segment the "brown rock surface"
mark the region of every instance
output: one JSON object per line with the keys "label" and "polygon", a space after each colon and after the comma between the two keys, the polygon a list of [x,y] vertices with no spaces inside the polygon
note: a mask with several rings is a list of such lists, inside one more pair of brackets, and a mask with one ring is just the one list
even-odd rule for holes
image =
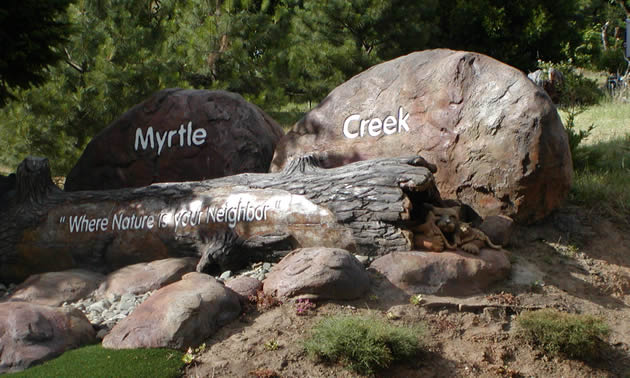
{"label": "brown rock surface", "polygon": [[112,349],[153,348],[164,347],[182,349],[199,344],[213,334],[220,327],[237,317],[241,310],[238,295],[210,276],[195,272],[184,275],[182,280],[162,288],[156,292],[132,312],[130,316],[119,322],[103,340],[103,347]]}
{"label": "brown rock surface", "polygon": [[90,323],[81,311],[69,308],[56,308],[48,306],[23,302],[5,302],[0,304],[0,374],[10,372],[21,371],[31,366],[53,358],[67,350],[95,342],[95,331]]}
{"label": "brown rock surface", "polygon": [[257,291],[261,290],[263,285],[261,281],[255,278],[247,276],[241,276],[230,280],[225,283],[226,287],[231,289],[245,299],[252,295],[256,295]]}
{"label": "brown rock surface", "polygon": [[350,253],[344,249],[314,247],[310,248],[297,249],[286,256],[275,266],[263,282],[263,289],[266,294],[282,298],[297,297],[304,297],[320,299],[355,299],[364,294],[369,289],[369,277],[363,265]]}
{"label": "brown rock surface", "polygon": [[510,239],[514,229],[514,221],[510,217],[499,215],[495,216],[490,216],[485,219],[478,228],[485,233],[490,239],[494,243],[505,247],[510,243]]}
{"label": "brown rock surface", "polygon": [[[67,178],[65,185],[66,191],[110,189],[145,186],[157,182],[195,181],[233,175],[245,172],[267,172],[277,142],[283,134],[281,127],[260,109],[236,94],[222,91],[168,89],[158,92],[148,99],[132,108],[94,137]],[[150,132],[153,136],[151,143]]]}
{"label": "brown rock surface", "polygon": [[322,157],[324,167],[339,166],[353,161],[384,157],[419,154],[437,166],[436,182],[443,198],[456,198],[469,205],[483,217],[499,214],[511,216],[518,222],[529,222],[542,218],[561,203],[568,193],[572,177],[572,165],[566,134],[555,107],[547,95],[520,71],[484,55],[476,53],[440,49],[419,52],[377,65],[354,77],[334,90],[314,109],[298,122],[277,146],[271,170],[279,170],[293,156],[313,152]]}
{"label": "brown rock surface", "polygon": [[111,294],[122,295],[127,293],[132,294],[140,294],[155,290],[172,283],[180,280],[184,274],[195,271],[196,264],[198,259],[190,257],[186,258],[172,258],[154,261],[149,263],[141,263],[127,266],[109,274],[99,288],[99,294],[106,296]]}
{"label": "brown rock surface", "polygon": [[492,284],[507,278],[510,272],[511,265],[505,251],[489,249],[481,249],[479,255],[472,255],[461,251],[436,253],[432,252],[394,252],[377,259],[370,265],[371,269],[381,274],[395,286],[409,294],[433,294],[457,296],[469,295],[479,293]]}
{"label": "brown rock surface", "polygon": [[86,296],[99,287],[105,277],[101,274],[84,270],[77,269],[58,272],[52,272],[33,275],[17,287],[10,297],[11,300],[27,301],[28,302],[51,306],[58,306],[65,302],[73,302]]}

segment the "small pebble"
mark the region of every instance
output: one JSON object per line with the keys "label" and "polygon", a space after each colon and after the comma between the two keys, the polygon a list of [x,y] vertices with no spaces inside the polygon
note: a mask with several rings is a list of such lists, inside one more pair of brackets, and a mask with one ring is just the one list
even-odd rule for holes
{"label": "small pebble", "polygon": [[232,272],[231,270],[227,270],[220,275],[219,279],[224,280],[226,280],[232,276]]}

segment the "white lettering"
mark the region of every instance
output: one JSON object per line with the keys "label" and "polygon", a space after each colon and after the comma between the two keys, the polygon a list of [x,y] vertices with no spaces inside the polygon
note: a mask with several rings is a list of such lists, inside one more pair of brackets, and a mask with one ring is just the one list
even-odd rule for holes
{"label": "white lettering", "polygon": [[183,147],[185,142],[186,128],[185,130],[183,123],[180,127],[179,131],[180,147]]}
{"label": "white lettering", "polygon": [[172,146],[172,137],[177,134],[177,130],[172,130],[168,131],[168,147],[171,148]]}
{"label": "white lettering", "polygon": [[183,147],[200,146],[206,142],[207,133],[204,128],[193,129],[192,121],[188,121],[187,125],[181,123],[180,127],[173,130],[158,131],[154,131],[153,127],[149,125],[145,135],[140,127],[136,129],[134,144],[135,151],[149,149],[156,149],[155,139],[157,139],[157,154],[159,157],[165,146],[171,148],[175,146]]}
{"label": "white lettering", "polygon": [[154,144],[153,127],[148,127],[146,137],[143,137],[142,130],[140,127],[136,131],[134,149],[137,151],[139,147],[139,144],[141,144],[143,150],[147,150],[149,143],[152,150],[154,148]]}
{"label": "white lettering", "polygon": [[160,136],[160,132],[156,132],[157,136],[158,144],[158,153],[157,151],[158,156],[160,155],[167,137],[167,133],[165,131],[162,135],[162,137]]}
{"label": "white lettering", "polygon": [[350,122],[355,121],[359,121],[361,116],[357,114],[349,116],[344,122],[343,131],[343,133],[346,138],[353,139],[357,137],[358,137],[359,133],[357,132],[355,133],[351,133],[349,129],[350,123]]}
{"label": "white lettering", "polygon": [[382,124],[380,119],[376,118],[375,118],[370,121],[369,125],[368,130],[370,136],[378,136],[381,132],[381,128]]}
{"label": "white lettering", "polygon": [[398,110],[398,117],[391,115],[388,116],[383,120],[377,117],[370,119],[361,119],[360,114],[355,114],[351,115],[344,120],[343,128],[342,131],[344,136],[349,139],[353,139],[359,137],[364,137],[366,134],[366,128],[368,136],[377,137],[383,134],[387,135],[391,135],[395,133],[409,132],[410,128],[408,122],[410,114],[404,111],[402,105]]}
{"label": "white lettering", "polygon": [[79,216],[69,216],[69,229],[71,233],[82,232],[87,232],[106,231],[108,227],[109,220],[106,218],[87,218],[85,214]]}
{"label": "white lettering", "polygon": [[407,132],[409,131],[409,127],[407,123],[407,121],[410,116],[408,112],[403,119],[403,110],[402,105],[399,109],[398,116],[398,130],[399,134],[401,132],[401,128],[404,128]]}
{"label": "white lettering", "polygon": [[383,130],[384,134],[389,135],[393,135],[396,131],[396,118],[390,115],[390,116],[386,117],[383,123]]}
{"label": "white lettering", "polygon": [[201,128],[200,128],[198,129],[197,129],[193,132],[192,141],[194,145],[198,146],[202,145],[205,141],[207,134],[205,129]]}

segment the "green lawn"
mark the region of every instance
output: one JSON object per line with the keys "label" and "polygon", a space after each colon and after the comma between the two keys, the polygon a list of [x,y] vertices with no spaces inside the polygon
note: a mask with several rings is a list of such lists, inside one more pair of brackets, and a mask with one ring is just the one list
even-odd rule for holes
{"label": "green lawn", "polygon": [[[583,141],[574,159],[574,164],[576,168],[570,200],[576,203],[598,210],[602,210],[609,215],[630,221],[630,164],[630,104],[607,100],[598,105],[590,106],[582,113],[578,115],[575,122],[578,129],[585,130],[591,125],[595,126],[590,136]],[[566,119],[566,113],[561,112],[562,117]]]}
{"label": "green lawn", "polygon": [[66,378],[83,377],[97,378],[102,377],[113,377],[122,378],[129,377],[164,378],[181,376],[184,364],[182,360],[183,352],[165,349],[145,349],[115,350],[105,349],[99,344],[68,351],[58,358],[48,361],[41,365],[36,366],[19,373],[7,374],[6,377],[62,377]]}

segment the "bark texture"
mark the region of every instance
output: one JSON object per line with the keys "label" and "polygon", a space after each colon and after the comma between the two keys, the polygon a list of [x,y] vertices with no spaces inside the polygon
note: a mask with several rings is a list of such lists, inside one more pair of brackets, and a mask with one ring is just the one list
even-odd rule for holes
{"label": "bark texture", "polygon": [[84,268],[104,273],[135,263],[171,257],[191,256],[200,257],[197,271],[239,268],[262,254],[283,255],[298,247],[335,247],[366,255],[382,255],[395,251],[410,250],[413,246],[410,225],[423,219],[422,202],[439,203],[440,199],[432,174],[436,168],[419,157],[392,158],[363,161],[332,169],[321,169],[312,155],[296,159],[281,172],[266,174],[245,174],[197,182],[157,184],[141,188],[98,191],[63,192],[52,183],[47,159],[27,158],[18,168],[16,194],[0,216],[0,282],[20,281],[35,273],[76,268]]}

